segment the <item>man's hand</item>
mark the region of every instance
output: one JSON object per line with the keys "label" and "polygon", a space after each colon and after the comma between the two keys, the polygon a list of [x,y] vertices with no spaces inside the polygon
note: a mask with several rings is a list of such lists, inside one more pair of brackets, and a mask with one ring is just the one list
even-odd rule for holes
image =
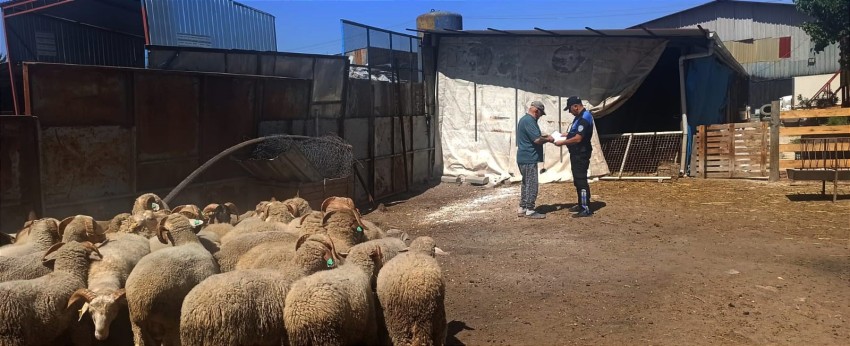
{"label": "man's hand", "polygon": [[554,142],[554,138],[550,135],[542,135],[535,140],[534,139],[534,143],[539,145],[542,144],[546,143],[550,143]]}

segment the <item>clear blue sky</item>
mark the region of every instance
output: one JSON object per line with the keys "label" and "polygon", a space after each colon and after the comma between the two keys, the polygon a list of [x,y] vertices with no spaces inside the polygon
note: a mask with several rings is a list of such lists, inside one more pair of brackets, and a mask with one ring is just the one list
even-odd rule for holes
{"label": "clear blue sky", "polygon": [[[464,29],[532,29],[536,26],[546,29],[582,29],[586,26],[601,29],[615,29],[627,27],[705,3],[711,0],[619,0],[520,1],[492,0],[440,1],[395,0],[374,1],[274,0],[242,0],[240,2],[275,15],[279,51],[328,54],[339,54],[342,50],[342,32],[340,19],[344,19],[394,31],[415,34],[404,29],[416,27],[416,17],[433,9],[453,12],[462,14]],[[5,35],[0,35],[0,52],[5,52]],[[791,0],[761,0],[767,2],[791,3]]]}
{"label": "clear blue sky", "polygon": [[[532,29],[536,26],[546,29],[582,29],[587,26],[600,29],[615,29],[624,28],[672,13],[709,2],[709,0],[602,0],[538,1],[475,0],[457,1],[312,1],[272,0],[242,0],[245,4],[273,14],[276,18],[278,51],[330,54],[341,54],[342,37],[340,18],[390,30],[414,34],[404,29],[416,27],[416,17],[433,9],[453,12],[462,14],[464,29]],[[791,0],[769,0],[765,2],[791,3]]]}

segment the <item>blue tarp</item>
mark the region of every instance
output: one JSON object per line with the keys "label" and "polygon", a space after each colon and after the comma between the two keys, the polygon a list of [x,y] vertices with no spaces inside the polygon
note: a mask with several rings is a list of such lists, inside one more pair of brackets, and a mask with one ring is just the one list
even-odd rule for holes
{"label": "blue tarp", "polygon": [[696,127],[700,125],[707,125],[723,123],[725,119],[723,109],[726,103],[730,81],[734,72],[713,56],[686,61],[688,65],[685,82],[688,123],[688,137],[686,163],[689,168],[693,142],[693,136],[696,132]]}

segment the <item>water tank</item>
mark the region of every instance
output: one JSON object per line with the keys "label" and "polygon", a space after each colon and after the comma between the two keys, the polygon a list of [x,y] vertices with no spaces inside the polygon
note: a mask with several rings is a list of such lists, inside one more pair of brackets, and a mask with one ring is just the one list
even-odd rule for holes
{"label": "water tank", "polygon": [[431,12],[418,16],[416,21],[418,30],[448,29],[459,30],[463,30],[462,21],[462,17],[460,14],[444,11],[439,11],[431,9]]}

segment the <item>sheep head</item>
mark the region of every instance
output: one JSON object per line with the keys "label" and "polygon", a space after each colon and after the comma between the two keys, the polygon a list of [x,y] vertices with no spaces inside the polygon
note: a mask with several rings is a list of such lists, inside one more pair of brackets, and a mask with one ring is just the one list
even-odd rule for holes
{"label": "sheep head", "polygon": [[178,213],[183,215],[191,219],[207,220],[205,213],[200,210],[196,205],[188,204],[190,205],[182,205],[178,206],[171,210],[171,213]]}
{"label": "sheep head", "polygon": [[27,221],[24,228],[17,232],[15,239],[15,243],[24,243],[28,241],[31,236],[36,238],[54,243],[61,240],[61,234],[59,230],[59,221],[52,218],[45,218],[32,221]]}
{"label": "sheep head", "polygon": [[179,244],[175,241],[175,236],[184,238],[187,231],[193,234],[191,237],[195,237],[194,235],[203,223],[203,221],[195,219],[188,219],[185,215],[178,213],[173,213],[160,220],[157,229],[156,235],[158,240],[163,244],[167,244],[171,243],[173,247]]}
{"label": "sheep head", "polygon": [[277,222],[288,223],[294,219],[295,219],[294,210],[292,206],[283,202],[270,202],[266,204],[262,212],[262,219],[267,222]]}
{"label": "sheep head", "polygon": [[448,255],[448,253],[444,251],[437,247],[434,239],[430,237],[426,236],[418,237],[412,241],[408,248],[410,251],[414,251],[424,253],[433,257],[436,255]]}
{"label": "sheep head", "polygon": [[223,204],[213,203],[206,206],[203,211],[204,216],[207,218],[210,224],[215,223],[231,223],[232,216],[238,216],[238,210],[234,203],[228,202]]}
{"label": "sheep head", "polygon": [[77,215],[63,219],[59,224],[58,231],[62,238],[63,242],[76,241],[80,242],[85,241],[100,242],[106,239],[105,235],[106,230],[90,216],[82,215]]}
{"label": "sheep head", "polygon": [[109,335],[109,329],[112,322],[117,316],[121,308],[127,304],[124,287],[110,294],[103,295],[99,295],[87,288],[81,288],[74,292],[69,301],[67,307],[70,308],[78,302],[85,301],[80,311],[80,319],[85,312],[89,312],[95,327],[95,338],[102,341],[107,339]]}
{"label": "sheep head", "polygon": [[343,197],[329,197],[322,202],[321,209],[322,212],[325,213],[332,211],[345,209],[352,210],[356,210],[355,204],[351,198]]}
{"label": "sheep head", "polygon": [[132,210],[132,214],[135,214],[145,210],[157,211],[168,210],[168,206],[158,195],[151,193],[147,193],[140,196],[135,200],[134,205]]}
{"label": "sheep head", "polygon": [[[296,243],[296,261],[305,261],[308,263],[301,263],[302,267],[310,268],[314,271],[338,267],[342,262],[341,257],[337,251],[331,238],[324,234],[305,234],[300,237]],[[318,258],[321,258],[321,263],[316,263]]]}
{"label": "sheep head", "polygon": [[324,214],[322,221],[322,225],[323,227],[327,226],[329,221],[333,219],[337,219],[344,218],[345,220],[343,223],[346,227],[356,234],[356,235],[363,236],[365,230],[365,226],[361,219],[359,212],[352,210],[335,210]]}

